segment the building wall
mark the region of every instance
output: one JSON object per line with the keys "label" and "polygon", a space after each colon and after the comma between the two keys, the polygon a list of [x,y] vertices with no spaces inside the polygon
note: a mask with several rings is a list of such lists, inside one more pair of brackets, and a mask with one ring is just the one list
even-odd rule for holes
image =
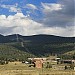
{"label": "building wall", "polygon": [[38,68],[42,68],[43,66],[42,60],[36,60],[35,63],[35,67]]}

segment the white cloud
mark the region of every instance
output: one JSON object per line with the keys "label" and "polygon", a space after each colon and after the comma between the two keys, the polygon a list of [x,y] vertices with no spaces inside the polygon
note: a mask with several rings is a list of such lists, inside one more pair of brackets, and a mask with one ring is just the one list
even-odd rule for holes
{"label": "white cloud", "polygon": [[6,16],[4,15],[0,15],[0,20],[2,20],[6,19]]}
{"label": "white cloud", "polygon": [[70,37],[74,36],[75,37],[74,27],[72,26],[64,28],[60,27],[48,27],[44,30],[45,32],[43,33],[47,34],[50,34],[59,36]]}
{"label": "white cloud", "polygon": [[10,7],[9,13],[10,12],[21,12],[21,9],[20,8]]}
{"label": "white cloud", "polygon": [[26,7],[24,8],[33,9],[31,10],[36,10],[37,8],[35,5],[31,4],[26,4]]}
{"label": "white cloud", "polygon": [[[12,16],[12,15],[11,15],[7,17],[5,15],[0,15],[0,27],[1,29],[3,28],[6,28],[6,29],[10,27],[11,29],[13,31],[11,32],[7,30],[7,33],[6,30],[2,30],[3,31],[3,33],[6,35],[6,34],[15,34],[15,33],[23,34],[23,35],[36,34],[36,32],[37,30],[39,30],[39,28],[41,28],[42,27],[41,24],[38,23],[30,19],[26,16],[23,15],[22,13],[18,13]],[[4,31],[5,31],[5,34]],[[3,27],[1,28],[1,27]],[[14,27],[16,27],[14,28]],[[35,30],[36,30],[36,31]]]}
{"label": "white cloud", "polygon": [[75,0],[58,0],[58,2],[56,4],[52,3],[41,3],[42,7],[42,12],[44,16],[45,17],[41,20],[41,24],[42,22],[45,26],[54,27],[64,27],[72,25],[74,26],[74,16],[75,18],[74,10],[75,12],[74,8],[75,10],[74,6],[74,2]]}
{"label": "white cloud", "polygon": [[[65,36],[75,36],[75,26],[74,21],[75,17],[74,12],[74,2],[75,0],[59,0],[59,2],[55,3],[41,3],[42,7],[42,10],[38,5],[38,9],[35,5],[31,4],[26,4],[26,6],[25,7],[21,7],[17,4],[11,5],[2,5],[1,3],[0,7],[4,8],[9,10],[9,12],[16,12],[16,14],[14,15],[9,15],[8,17],[5,15],[0,15],[0,33],[5,35],[12,34],[16,34],[16,33],[24,35],[28,35],[41,34],[48,34],[52,35]],[[36,10],[37,10],[41,13],[42,13],[43,16],[41,21],[39,22],[38,20],[37,23],[34,19],[32,20],[29,15],[33,14],[35,14],[33,15],[37,14]],[[22,10],[20,9],[26,10],[26,12],[28,15],[23,15]],[[26,9],[27,7],[27,11]]]}
{"label": "white cloud", "polygon": [[12,34],[16,34],[17,33],[23,35],[27,35],[42,34],[49,34],[63,36],[75,36],[74,33],[74,28],[72,26],[64,28],[60,27],[44,27],[44,25],[33,20],[24,15],[22,14],[24,13],[17,13],[14,15],[10,15],[7,17],[4,15],[0,15],[0,33],[5,35]]}
{"label": "white cloud", "polygon": [[20,13],[21,12],[21,8],[18,8],[18,4],[14,4],[16,5],[0,5],[0,7],[5,8],[9,10],[9,12],[16,12]]}
{"label": "white cloud", "polygon": [[61,4],[51,3],[41,3],[41,4],[43,8],[44,13],[45,12],[49,12],[61,10],[62,9],[62,5]]}

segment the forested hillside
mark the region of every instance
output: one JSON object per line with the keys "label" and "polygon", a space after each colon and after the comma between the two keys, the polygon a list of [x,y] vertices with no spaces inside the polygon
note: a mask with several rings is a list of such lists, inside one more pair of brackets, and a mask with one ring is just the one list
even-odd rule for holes
{"label": "forested hillside", "polygon": [[[74,56],[75,53],[73,53],[75,49],[74,47],[75,45],[75,37],[62,37],[50,35],[41,35],[27,36],[23,36],[14,34],[14,35],[5,36],[1,35],[0,36],[0,59],[3,58],[8,58],[12,59],[10,58],[18,59],[22,60],[23,58],[23,60],[29,57],[37,57],[37,56],[39,57],[44,56],[42,57],[52,55],[58,54],[56,55],[60,56],[60,55],[64,56],[64,59],[67,54],[68,58],[74,58],[75,54]],[[68,53],[69,51],[70,53],[70,54]]]}

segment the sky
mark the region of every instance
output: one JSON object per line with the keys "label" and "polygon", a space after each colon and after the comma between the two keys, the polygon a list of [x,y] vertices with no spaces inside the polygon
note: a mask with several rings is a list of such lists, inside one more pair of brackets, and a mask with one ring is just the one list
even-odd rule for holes
{"label": "sky", "polygon": [[74,6],[75,0],[0,0],[0,34],[6,35],[17,34],[18,34],[26,36],[34,35],[43,34],[53,35],[67,37],[75,37],[75,22],[74,24],[75,18],[75,13],[74,15],[75,10]]}

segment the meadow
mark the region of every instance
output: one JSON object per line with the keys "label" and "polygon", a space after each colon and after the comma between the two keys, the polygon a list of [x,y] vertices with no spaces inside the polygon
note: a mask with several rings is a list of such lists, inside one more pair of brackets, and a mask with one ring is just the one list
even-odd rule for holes
{"label": "meadow", "polygon": [[10,62],[9,64],[5,65],[0,65],[0,75],[75,75],[75,71],[73,70],[59,70],[61,71],[57,70],[47,69],[45,68],[39,69],[32,67],[28,67],[28,65],[26,64],[24,64],[20,62]]}

